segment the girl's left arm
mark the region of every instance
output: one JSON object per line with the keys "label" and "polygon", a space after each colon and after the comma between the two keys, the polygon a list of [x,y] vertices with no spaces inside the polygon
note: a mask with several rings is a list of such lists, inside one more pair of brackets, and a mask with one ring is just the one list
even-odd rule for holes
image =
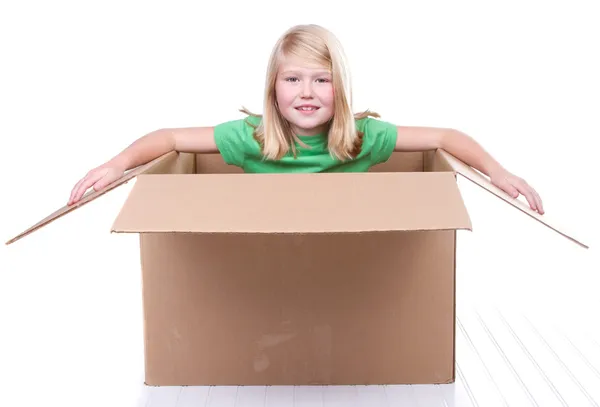
{"label": "girl's left arm", "polygon": [[523,179],[509,172],[498,162],[478,143],[471,137],[457,130],[445,128],[402,126],[396,126],[398,131],[395,151],[421,151],[434,150],[440,148],[451,154],[468,165],[478,170],[490,178],[492,183],[506,192],[515,199],[521,194],[525,196],[531,208],[540,214],[544,213],[542,201],[538,193]]}

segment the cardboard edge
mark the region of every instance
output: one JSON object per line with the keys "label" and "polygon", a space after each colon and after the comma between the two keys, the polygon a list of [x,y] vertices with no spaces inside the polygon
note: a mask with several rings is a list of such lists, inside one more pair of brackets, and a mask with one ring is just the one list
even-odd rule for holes
{"label": "cardboard edge", "polygon": [[457,245],[458,241],[457,230],[455,230],[453,236],[454,241],[453,246],[453,296],[454,300],[453,309],[453,333],[452,331],[453,351],[451,376],[446,383],[453,383],[456,379],[456,352],[457,344],[456,339],[457,319],[457,281],[457,275],[456,271],[457,267]]}
{"label": "cardboard edge", "polygon": [[103,188],[97,191],[93,190],[87,192],[75,205],[66,205],[57,210],[24,231],[5,242],[5,246],[13,243],[49,224],[59,218],[83,206],[110,191],[128,182],[135,177],[148,171],[167,160],[176,158],[179,153],[171,151],[146,164],[140,166],[127,172],[124,176]]}
{"label": "cardboard edge", "polygon": [[511,205],[547,227],[583,248],[589,249],[589,246],[574,238],[571,233],[565,232],[566,228],[557,226],[555,222],[550,222],[547,215],[541,215],[533,210],[528,206],[517,198],[514,198],[493,184],[481,174],[446,151],[442,149],[438,149],[438,154],[447,161],[447,162],[458,174]]}
{"label": "cardboard edge", "polygon": [[122,234],[155,234],[159,233],[172,234],[191,234],[214,235],[299,235],[329,235],[352,234],[375,233],[419,232],[448,231],[457,231],[461,230],[468,231],[473,231],[470,226],[457,227],[437,228],[396,229],[372,229],[356,230],[322,231],[318,230],[314,231],[298,231],[294,230],[288,231],[270,231],[266,230],[262,231],[209,231],[187,230],[167,230],[151,229],[137,230],[125,228],[117,228],[113,225],[111,229],[111,233]]}
{"label": "cardboard edge", "polygon": [[146,304],[147,304],[146,291],[146,285],[144,280],[146,268],[144,253],[146,244],[146,240],[143,235],[139,235],[138,239],[139,243],[140,278],[142,301],[142,309],[143,325],[142,325],[144,364],[144,369],[146,380],[150,374],[149,365],[149,360],[150,356],[149,347],[148,322]]}

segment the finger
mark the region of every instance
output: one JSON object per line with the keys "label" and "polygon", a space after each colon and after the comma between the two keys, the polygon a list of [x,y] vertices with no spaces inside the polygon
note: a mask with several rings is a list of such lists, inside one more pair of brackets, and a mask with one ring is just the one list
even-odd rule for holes
{"label": "finger", "polygon": [[74,199],[79,188],[82,183],[84,182],[85,178],[85,177],[81,179],[76,183],[71,192],[68,204],[72,204],[74,201]]}
{"label": "finger", "polygon": [[519,185],[518,187],[521,192],[526,198],[526,199],[530,206],[532,210],[537,210],[537,208],[536,201],[530,188],[525,184],[526,185]]}
{"label": "finger", "polygon": [[502,189],[511,196],[511,197],[516,199],[519,195],[519,192],[517,188],[508,182],[507,182],[502,185]]}
{"label": "finger", "polygon": [[93,185],[93,189],[96,191],[102,190],[104,188],[111,183],[111,181],[110,177],[106,176],[105,176],[100,179]]}
{"label": "finger", "polygon": [[540,197],[533,187],[531,187],[524,179],[519,179],[519,188],[523,191],[523,195],[525,195],[530,206],[534,210],[541,214],[543,210]]}
{"label": "finger", "polygon": [[533,190],[534,196],[536,197],[537,203],[538,211],[540,214],[544,214],[543,203],[541,198],[537,192],[538,191]]}
{"label": "finger", "polygon": [[85,180],[79,187],[75,197],[75,201],[79,201],[81,198],[90,187],[97,182],[97,181],[101,176],[102,175],[94,174]]}
{"label": "finger", "polygon": [[80,198],[80,193],[81,189],[85,183],[87,183],[89,179],[89,175],[85,177],[78,183],[78,184],[73,194],[73,201],[74,203],[78,201]]}
{"label": "finger", "polygon": [[527,186],[531,193],[535,202],[536,210],[541,214],[543,213],[543,209],[541,199],[539,195],[535,189],[528,185]]}
{"label": "finger", "polygon": [[535,203],[535,210],[539,212],[540,212],[540,203],[537,195],[534,189],[530,187],[529,186],[530,192]]}

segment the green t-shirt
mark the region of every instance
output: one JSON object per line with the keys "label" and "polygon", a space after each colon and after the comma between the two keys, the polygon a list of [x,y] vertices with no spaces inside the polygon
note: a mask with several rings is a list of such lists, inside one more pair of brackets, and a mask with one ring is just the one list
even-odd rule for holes
{"label": "green t-shirt", "polygon": [[364,133],[361,152],[357,157],[351,160],[341,161],[331,156],[327,148],[327,133],[311,136],[301,136],[297,137],[309,148],[296,144],[298,156],[294,157],[291,150],[279,160],[273,160],[265,159],[260,150],[260,146],[253,136],[254,128],[245,121],[251,122],[255,126],[260,123],[261,118],[252,116],[248,117],[219,124],[214,129],[214,136],[216,144],[224,160],[228,164],[240,167],[247,173],[285,173],[348,172],[367,172],[370,167],[388,160],[395,147],[397,135],[397,127],[390,123],[369,117],[362,119],[356,120],[356,128]]}

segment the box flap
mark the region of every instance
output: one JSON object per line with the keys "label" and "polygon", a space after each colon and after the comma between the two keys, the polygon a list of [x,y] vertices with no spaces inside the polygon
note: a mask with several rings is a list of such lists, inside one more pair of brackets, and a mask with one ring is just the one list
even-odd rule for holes
{"label": "box flap", "polygon": [[325,233],[420,230],[471,229],[471,223],[452,172],[423,173],[343,173],[289,174],[179,174],[140,175],[112,228],[113,232],[273,233]]}
{"label": "box flap", "polygon": [[447,161],[454,171],[505,201],[548,227],[563,236],[581,246],[587,249],[589,247],[573,237],[571,233],[566,233],[564,226],[558,227],[556,222],[550,220],[546,214],[542,215],[533,210],[525,203],[517,198],[512,197],[501,189],[492,184],[487,178],[446,151],[441,149],[437,152]]}
{"label": "box flap", "polygon": [[6,246],[18,240],[48,224],[60,217],[92,201],[98,197],[115,188],[126,183],[133,178],[141,174],[154,171],[167,164],[169,164],[177,158],[178,153],[173,151],[162,156],[148,163],[131,170],[122,177],[104,188],[98,191],[91,190],[84,195],[76,204],[70,206],[66,205],[56,211],[18,235],[7,241]]}

